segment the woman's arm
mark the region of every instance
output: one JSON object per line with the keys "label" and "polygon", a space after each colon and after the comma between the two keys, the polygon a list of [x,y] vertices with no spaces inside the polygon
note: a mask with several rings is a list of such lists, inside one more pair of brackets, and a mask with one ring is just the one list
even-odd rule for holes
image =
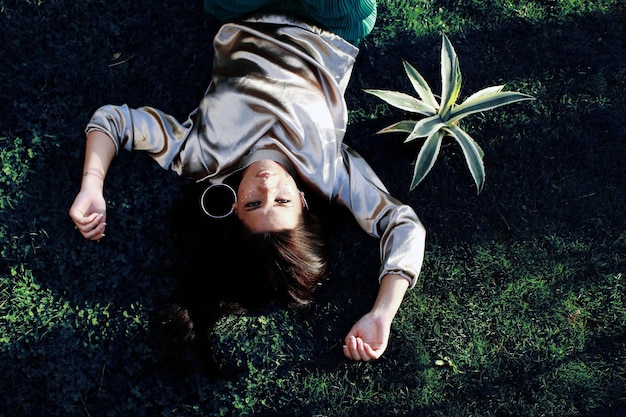
{"label": "woman's arm", "polygon": [[346,170],[338,182],[341,186],[337,195],[337,201],[348,208],[364,231],[380,240],[381,268],[379,274],[380,286],[377,298],[372,309],[355,324],[345,338],[344,354],[349,358],[356,360],[369,360],[379,358],[385,350],[388,342],[391,325],[407,290],[415,285],[422,266],[425,249],[425,229],[413,209],[392,197],[370,166],[358,153],[344,145],[344,158]]}
{"label": "woman's arm", "polygon": [[370,235],[379,239],[381,266],[379,273],[379,281],[388,274],[396,273],[410,280],[410,288],[415,286],[422,266],[425,248],[425,242],[426,232],[424,227],[413,208],[391,196],[378,176],[364,159],[355,151],[344,144],[343,157],[345,170],[338,170],[336,182],[338,186],[335,199],[337,203],[348,208],[361,228]]}
{"label": "woman's arm", "polygon": [[80,190],[71,207],[69,213],[77,228],[86,239],[97,240],[103,238],[106,225],[106,204],[103,194],[104,180],[111,162],[116,154],[116,147],[109,135],[97,130],[92,130],[87,135],[85,156],[83,168],[83,175]]}
{"label": "woman's arm", "polygon": [[[69,214],[78,229],[86,239],[97,240],[103,237],[106,224],[106,205],[103,195],[103,183],[110,164],[120,149],[129,151],[146,153],[165,169],[171,169],[180,174],[183,166],[190,164],[181,155],[181,151],[187,138],[188,126],[180,123],[173,117],[151,107],[132,109],[125,105],[107,105],[99,108],[93,115],[86,128],[87,133],[86,150],[81,188],[70,209]],[[201,164],[191,164],[190,174],[206,175]]]}
{"label": "woman's arm", "polygon": [[410,282],[401,275],[387,274],[382,278],[376,300],[371,310],[357,321],[346,336],[343,348],[344,355],[350,359],[367,361],[379,358],[386,349],[390,333],[391,324],[401,304]]}

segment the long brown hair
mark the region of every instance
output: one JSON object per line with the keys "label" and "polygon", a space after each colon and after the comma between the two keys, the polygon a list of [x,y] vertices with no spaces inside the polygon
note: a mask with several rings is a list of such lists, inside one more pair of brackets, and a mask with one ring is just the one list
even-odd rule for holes
{"label": "long brown hair", "polygon": [[209,219],[200,213],[194,191],[184,197],[172,212],[175,242],[181,264],[180,284],[178,293],[158,318],[163,351],[169,362],[179,368],[185,369],[189,364],[190,353],[208,374],[218,374],[210,339],[210,334],[218,320],[226,314],[236,314],[261,307],[273,299],[290,308],[299,308],[310,302],[326,271],[327,251],[324,230],[319,219],[309,211],[304,211],[296,229],[277,232],[252,233],[234,216],[220,220]]}
{"label": "long brown hair", "polygon": [[251,233],[242,225],[240,235],[240,250],[246,257],[246,263],[260,278],[265,280],[268,289],[274,293],[276,297],[292,306],[305,304],[309,302],[326,271],[327,258],[325,241],[320,223],[316,217],[306,210],[302,215],[299,224],[294,229],[272,232]]}

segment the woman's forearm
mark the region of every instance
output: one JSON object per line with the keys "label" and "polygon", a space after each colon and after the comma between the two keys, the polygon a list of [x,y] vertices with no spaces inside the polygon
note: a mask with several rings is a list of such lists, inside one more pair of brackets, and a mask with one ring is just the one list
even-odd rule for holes
{"label": "woman's forearm", "polygon": [[382,278],[376,300],[372,308],[371,312],[389,323],[393,320],[402,302],[410,283],[407,279],[400,275],[394,274],[387,274]]}
{"label": "woman's forearm", "polygon": [[103,182],[111,163],[115,156],[117,151],[114,143],[108,135],[98,130],[92,130],[87,134],[85,156],[83,168],[83,186],[93,182],[94,178],[98,178]]}

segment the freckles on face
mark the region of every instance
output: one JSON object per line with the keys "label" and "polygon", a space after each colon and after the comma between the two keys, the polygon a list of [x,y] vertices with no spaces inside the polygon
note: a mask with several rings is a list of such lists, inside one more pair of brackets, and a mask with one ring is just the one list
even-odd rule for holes
{"label": "freckles on face", "polygon": [[274,196],[276,200],[287,200],[298,196],[299,192],[295,186],[285,182],[274,186],[266,184],[255,184],[257,185],[243,189],[242,187],[238,191],[238,198],[244,202],[248,202],[254,200],[260,200]]}
{"label": "freckles on face", "polygon": [[302,207],[300,193],[293,178],[282,166],[273,161],[263,160],[251,164],[244,172],[238,191],[238,199],[235,205],[238,217],[247,227],[256,232],[292,229],[296,227],[302,213]]}

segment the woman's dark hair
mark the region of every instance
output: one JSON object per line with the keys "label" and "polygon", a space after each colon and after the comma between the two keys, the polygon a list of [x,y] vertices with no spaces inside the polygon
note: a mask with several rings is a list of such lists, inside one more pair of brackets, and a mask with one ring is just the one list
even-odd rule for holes
{"label": "woman's dark hair", "polygon": [[262,307],[272,300],[283,303],[290,308],[299,308],[306,305],[311,299],[326,271],[326,245],[321,221],[309,211],[304,211],[296,229],[276,232],[251,233],[234,215],[226,219],[215,220],[202,215],[198,202],[198,186],[191,186],[191,191],[187,191],[172,212],[172,220],[176,251],[181,267],[179,291],[158,320],[165,354],[169,361],[177,367],[185,368],[191,356],[196,358],[207,373],[216,375],[218,368],[213,357],[213,351],[210,341],[211,331],[219,319],[226,314],[236,314]]}
{"label": "woman's dark hair", "polygon": [[305,210],[298,225],[295,229],[273,232],[252,233],[241,223],[239,239],[240,253],[244,254],[247,273],[257,277],[276,298],[292,306],[302,305],[309,302],[326,270],[326,247],[323,239],[321,226],[317,218]]}

